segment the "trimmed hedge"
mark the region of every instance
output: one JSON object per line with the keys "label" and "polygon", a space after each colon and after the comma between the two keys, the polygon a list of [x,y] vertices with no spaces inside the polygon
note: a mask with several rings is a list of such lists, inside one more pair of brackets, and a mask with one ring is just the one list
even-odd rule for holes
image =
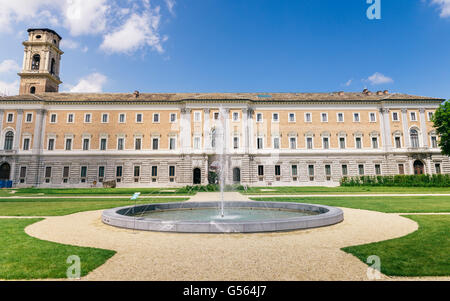
{"label": "trimmed hedge", "polygon": [[414,187],[450,187],[450,175],[445,175],[439,174],[437,175],[405,175],[383,176],[365,176],[349,177],[345,177],[341,179],[341,186],[381,186]]}
{"label": "trimmed hedge", "polygon": [[[217,184],[209,184],[205,186],[198,185],[192,186],[186,186],[180,189],[178,192],[182,193],[183,192],[189,193],[196,192],[219,192],[221,187]],[[227,185],[224,187],[224,191],[244,191],[244,186],[240,185]]]}

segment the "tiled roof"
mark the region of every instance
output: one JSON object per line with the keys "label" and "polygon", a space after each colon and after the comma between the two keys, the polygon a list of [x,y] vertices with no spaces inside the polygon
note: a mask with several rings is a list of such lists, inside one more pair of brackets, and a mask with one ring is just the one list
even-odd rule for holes
{"label": "tiled roof", "polygon": [[204,100],[231,100],[252,101],[265,102],[288,101],[371,101],[394,100],[417,100],[444,101],[444,99],[395,93],[378,95],[376,92],[370,95],[359,92],[348,92],[342,93],[334,92],[332,93],[140,93],[138,97],[131,93],[47,93],[32,95],[23,95],[0,97],[0,101],[33,101],[56,102],[121,102],[128,101],[146,102],[159,101],[168,102]]}

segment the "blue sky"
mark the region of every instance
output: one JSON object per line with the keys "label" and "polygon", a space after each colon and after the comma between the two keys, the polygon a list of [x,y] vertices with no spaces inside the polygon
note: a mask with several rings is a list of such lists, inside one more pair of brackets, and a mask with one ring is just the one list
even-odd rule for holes
{"label": "blue sky", "polygon": [[450,0],[381,0],[381,20],[368,20],[366,12],[370,5],[366,0],[289,0],[94,0],[0,0],[0,93],[16,94],[18,90],[18,72],[21,68],[23,52],[22,42],[27,38],[26,29],[32,27],[47,27],[56,30],[63,38],[63,57],[61,71],[62,85],[59,91],[84,92],[132,92],[136,90],[143,92],[304,92],[359,91],[365,88],[445,98],[450,98]]}

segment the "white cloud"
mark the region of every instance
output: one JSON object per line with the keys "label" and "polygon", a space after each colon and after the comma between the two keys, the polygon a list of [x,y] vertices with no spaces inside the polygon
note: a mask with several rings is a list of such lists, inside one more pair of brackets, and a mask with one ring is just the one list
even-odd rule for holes
{"label": "white cloud", "polygon": [[80,80],[77,85],[73,86],[68,86],[69,88],[68,92],[75,93],[101,93],[103,90],[103,85],[107,82],[107,78],[105,75],[98,73],[93,73],[81,79]]}
{"label": "white cloud", "polygon": [[161,17],[159,7],[152,10],[148,9],[141,15],[132,14],[123,25],[114,31],[104,36],[104,40],[100,47],[103,51],[114,53],[129,53],[134,51],[147,45],[161,54],[163,51],[162,43],[167,40],[167,37],[161,37],[158,31]]}
{"label": "white cloud", "polygon": [[8,96],[13,95],[17,95],[19,92],[19,81],[17,80],[13,82],[8,82],[0,81],[0,95],[4,95]]}
{"label": "white cloud", "polygon": [[4,60],[4,61],[0,63],[0,73],[17,72],[20,70],[20,66],[18,65],[16,61],[12,60]]}
{"label": "white cloud", "polygon": [[173,16],[174,13],[174,7],[176,3],[175,0],[165,0],[167,7],[169,11]]}
{"label": "white cloud", "polygon": [[393,79],[382,74],[378,72],[376,72],[366,80],[364,80],[369,82],[373,85],[377,85],[384,84],[393,83],[394,81]]}
{"label": "white cloud", "polygon": [[77,49],[79,47],[79,43],[75,41],[68,39],[62,39],[60,45],[61,49],[67,48],[68,49]]}
{"label": "white cloud", "polygon": [[441,18],[443,18],[450,17],[450,0],[432,0],[432,2],[431,3],[439,6],[440,8],[440,14]]}
{"label": "white cloud", "polygon": [[347,81],[344,85],[347,87],[348,87],[352,84],[353,80],[351,79]]}
{"label": "white cloud", "polygon": [[107,0],[91,0],[87,1],[83,0],[70,0],[68,1],[64,1],[65,5],[63,7],[64,23],[72,35],[76,36],[84,34],[94,34],[103,32],[105,30],[107,22],[107,14],[110,7],[107,3]]}

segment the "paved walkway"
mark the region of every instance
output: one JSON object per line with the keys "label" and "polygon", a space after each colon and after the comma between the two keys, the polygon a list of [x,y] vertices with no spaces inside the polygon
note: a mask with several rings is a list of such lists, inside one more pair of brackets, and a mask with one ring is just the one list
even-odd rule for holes
{"label": "paved walkway", "polygon": [[257,195],[245,195],[250,198],[261,197],[271,197],[269,198],[282,197],[389,197],[389,196],[393,197],[397,197],[420,196],[450,196],[450,194],[314,194],[309,194],[311,195],[303,194],[269,194],[261,194]]}

